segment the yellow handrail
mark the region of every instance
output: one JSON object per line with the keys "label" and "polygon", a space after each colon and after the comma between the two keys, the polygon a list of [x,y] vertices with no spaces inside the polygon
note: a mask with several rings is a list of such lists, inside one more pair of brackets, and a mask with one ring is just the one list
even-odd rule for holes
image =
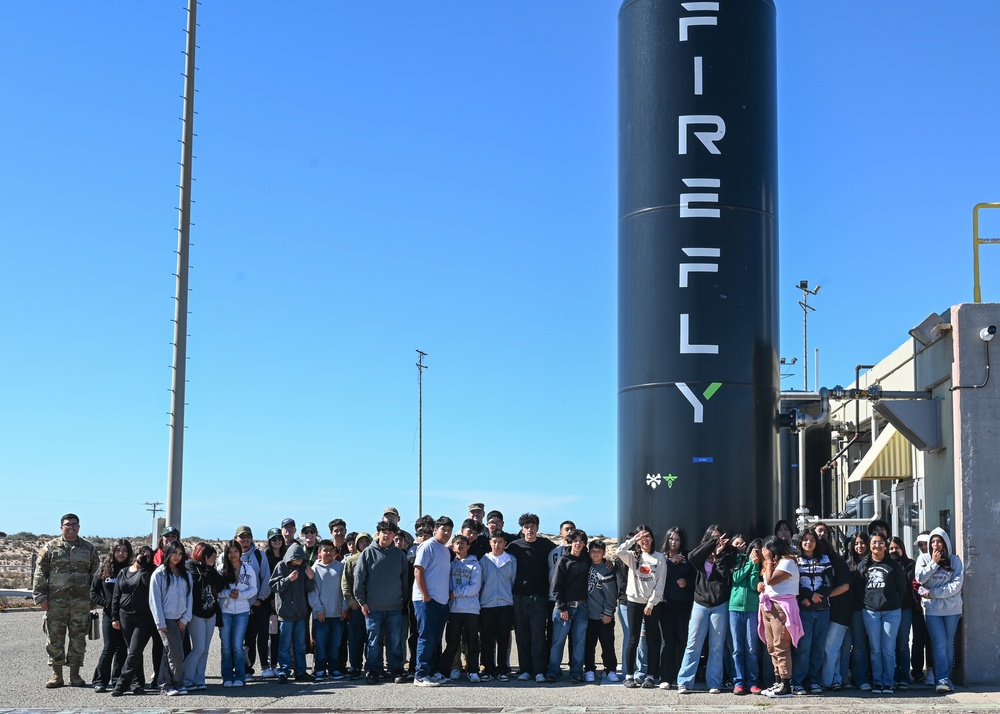
{"label": "yellow handrail", "polygon": [[979,238],[979,211],[983,208],[1000,208],[1000,203],[996,202],[989,203],[979,203],[974,206],[973,215],[973,237],[974,259],[974,303],[981,303],[981,295],[979,275],[979,244],[1000,244],[1000,238]]}

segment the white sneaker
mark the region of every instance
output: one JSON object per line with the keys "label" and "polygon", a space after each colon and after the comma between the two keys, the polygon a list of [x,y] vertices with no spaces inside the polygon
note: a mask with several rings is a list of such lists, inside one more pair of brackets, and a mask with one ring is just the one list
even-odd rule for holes
{"label": "white sneaker", "polygon": [[606,678],[609,683],[621,683],[622,679],[620,675],[616,672],[611,672],[606,673]]}
{"label": "white sneaker", "polygon": [[440,682],[428,677],[415,677],[414,682],[415,686],[434,687],[440,686]]}
{"label": "white sneaker", "polygon": [[235,687],[241,687],[245,684],[243,680],[238,679],[233,681],[232,686]]}
{"label": "white sneaker", "polygon": [[227,688],[230,688],[234,686],[234,685],[233,681],[229,680],[225,681],[224,680],[223,686]]}
{"label": "white sneaker", "polygon": [[518,681],[529,681],[533,678],[532,677],[529,672],[522,672],[517,677]]}
{"label": "white sneaker", "polygon": [[468,679],[470,683],[480,683],[481,680],[479,675],[476,673],[471,673],[468,675]]}
{"label": "white sneaker", "polygon": [[713,688],[709,689],[709,694],[718,694],[722,691],[718,688]]}
{"label": "white sneaker", "polygon": [[587,683],[596,683],[596,678],[594,671],[587,671],[584,675],[584,681]]}
{"label": "white sneaker", "polygon": [[670,683],[666,681],[663,681],[658,685],[660,689],[669,690],[670,688]]}
{"label": "white sneaker", "polygon": [[872,685],[868,683],[864,683],[860,685],[859,689],[862,691],[872,691]]}
{"label": "white sneaker", "polygon": [[459,669],[452,669],[450,672],[449,677],[451,680],[456,681],[460,679],[461,673]]}
{"label": "white sneaker", "polygon": [[276,676],[276,672],[271,668],[267,668],[261,673],[261,677],[266,679],[267,678],[272,678]]}
{"label": "white sneaker", "polygon": [[535,682],[538,683],[545,683],[546,679],[544,674],[539,674],[535,676]]}
{"label": "white sneaker", "polygon": [[680,694],[685,694],[689,693],[689,689],[685,686],[681,685],[677,685],[677,692]]}

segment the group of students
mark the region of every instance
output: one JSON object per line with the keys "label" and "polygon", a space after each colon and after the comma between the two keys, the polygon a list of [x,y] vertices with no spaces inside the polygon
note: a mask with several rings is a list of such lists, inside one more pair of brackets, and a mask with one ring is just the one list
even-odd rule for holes
{"label": "group of students", "polygon": [[[705,676],[710,693],[720,693],[728,684],[734,694],[757,694],[779,698],[852,688],[888,695],[923,677],[924,634],[931,640],[926,680],[940,693],[953,692],[952,675],[955,632],[961,615],[962,561],[953,551],[947,532],[939,528],[917,537],[920,554],[915,562],[908,558],[901,538],[890,538],[887,524],[878,520],[850,537],[842,554],[825,523],[818,523],[802,530],[794,544],[789,522],[779,521],[772,537],[750,541],[741,535],[728,536],[718,524],[708,527],[699,545],[685,555],[681,531],[669,529],[660,552],[654,550],[652,531],[642,525],[620,546],[618,563],[650,573],[627,598],[626,686],[670,688],[673,681],[679,693],[691,692],[706,641],[708,652]],[[637,651],[645,651],[645,661],[635,665]],[[770,667],[763,666],[763,652],[770,656]],[[912,653],[910,646],[911,626],[915,635]]]}
{"label": "group of students", "polygon": [[[773,536],[751,542],[713,525],[689,553],[680,529],[670,528],[659,551],[651,528],[640,524],[608,561],[604,544],[565,520],[560,526],[561,545],[538,535],[539,517],[527,512],[518,519],[519,534],[505,533],[503,514],[473,503],[457,535],[450,517],[417,519],[414,537],[400,528],[398,510],[388,507],[372,533],[348,533],[342,518],[329,522],[330,538],[320,540],[315,523],[304,523],[300,533],[290,518],[268,531],[266,548],[258,549],[247,525],[219,550],[202,541],[188,555],[175,528],[164,528],[156,551],[118,540],[94,581],[91,598],[105,609],[104,647],[94,675],[94,690],[118,695],[144,692],[143,654],[151,640],[154,671],[149,686],[173,695],[205,689],[207,657],[214,629],[220,630],[223,687],[239,687],[249,682],[259,655],[262,677],[284,682],[359,679],[437,686],[459,679],[464,668],[468,682],[510,681],[511,632],[517,637],[518,680],[554,683],[562,677],[561,665],[568,641],[570,680],[597,683],[596,648],[601,645],[604,681],[632,687],[692,690],[706,642],[708,691],[784,697],[852,686],[887,694],[911,681],[905,652],[914,607],[921,608],[933,646],[937,691],[949,692],[954,634],[961,612],[962,567],[943,529],[932,530],[916,564],[906,558],[902,542],[876,526],[871,535],[856,533],[842,557],[823,523],[804,530],[793,548],[791,528],[782,520]],[[616,615],[623,631],[622,671],[619,675],[615,639]],[[760,666],[761,641],[773,667]]]}

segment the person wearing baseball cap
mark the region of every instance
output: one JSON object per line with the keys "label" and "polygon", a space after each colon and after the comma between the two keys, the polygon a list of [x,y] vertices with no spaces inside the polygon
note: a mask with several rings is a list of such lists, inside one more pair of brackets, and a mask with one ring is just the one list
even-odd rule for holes
{"label": "person wearing baseball cap", "polygon": [[469,504],[468,509],[468,517],[482,524],[486,513],[484,503],[480,502],[474,502]]}
{"label": "person wearing baseball cap", "polygon": [[295,520],[291,518],[286,518],[281,521],[281,531],[284,539],[284,543],[286,548],[293,543],[298,542],[295,536],[297,528]]}
{"label": "person wearing baseball cap", "polygon": [[270,608],[267,602],[270,595],[269,581],[271,570],[264,555],[255,545],[251,528],[246,525],[240,525],[236,530],[234,538],[241,548],[241,560],[252,572],[256,580],[257,592],[255,599],[251,603],[248,622],[244,637],[244,646],[247,662],[246,675],[245,679],[249,680],[254,673],[254,666],[259,652],[262,667],[267,670],[268,658],[268,623],[270,615]]}
{"label": "person wearing baseball cap", "polygon": [[385,510],[382,517],[382,520],[392,522],[393,524],[398,526],[400,520],[400,516],[399,512],[397,508],[393,506],[388,506]]}
{"label": "person wearing baseball cap", "polygon": [[[278,526],[267,530],[267,546],[265,552],[268,572],[273,574],[274,568],[282,561],[287,549],[282,532]],[[276,677],[278,673],[279,634],[275,632],[267,635],[269,657],[261,656],[262,673],[261,677],[266,679]],[[268,614],[268,626],[264,628],[265,633],[270,633],[270,616],[274,611],[274,594],[272,590],[264,604],[264,608]],[[262,637],[258,633],[258,638]]]}

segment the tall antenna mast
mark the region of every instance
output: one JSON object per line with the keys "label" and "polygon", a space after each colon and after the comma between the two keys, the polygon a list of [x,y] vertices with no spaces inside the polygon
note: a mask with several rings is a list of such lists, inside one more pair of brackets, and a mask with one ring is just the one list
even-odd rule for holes
{"label": "tall antenna mast", "polygon": [[195,87],[196,21],[198,0],[188,0],[187,34],[182,126],[179,198],[178,238],[173,353],[168,470],[166,517],[167,524],[181,529],[185,392],[186,382],[189,254],[190,234],[194,101]]}
{"label": "tall antenna mast", "polygon": [[422,499],[422,372],[429,367],[423,364],[423,358],[428,354],[417,349],[418,357],[418,362],[415,364],[418,368],[418,391],[419,397],[418,420],[418,506],[417,517],[423,516]]}

